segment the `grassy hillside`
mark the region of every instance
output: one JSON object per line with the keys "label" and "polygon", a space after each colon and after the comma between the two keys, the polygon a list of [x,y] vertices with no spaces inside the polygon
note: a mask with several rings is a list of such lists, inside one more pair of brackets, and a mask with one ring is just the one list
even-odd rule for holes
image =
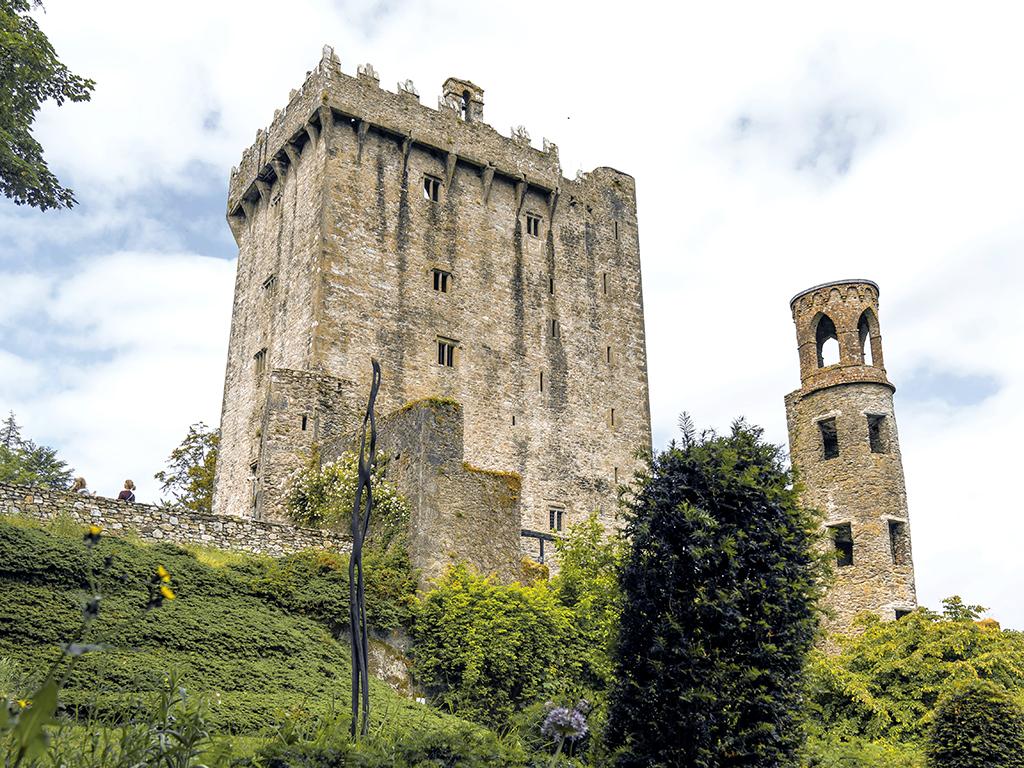
{"label": "grassy hillside", "polygon": [[[69,678],[60,699],[80,718],[98,716],[110,721],[124,716],[129,702],[161,688],[173,670],[191,693],[211,698],[209,722],[218,733],[269,736],[281,722],[347,708],[350,682],[349,647],[337,639],[347,616],[347,559],[332,553],[305,553],[276,559],[185,549],[170,545],[142,546],[123,539],[104,537],[92,551],[83,546],[81,529],[67,524],[44,530],[22,520],[0,517],[0,660],[7,659],[0,668],[0,688],[29,690],[78,630],[89,589],[90,569],[102,598],[99,615],[86,641],[107,647],[82,656]],[[486,732],[393,692],[382,682],[371,680],[373,730],[396,737],[442,731]],[[414,580],[404,556],[397,554],[367,563],[374,591],[368,595],[368,610],[374,627],[388,630],[406,618]],[[177,598],[147,612],[148,583],[160,565],[170,573]]]}

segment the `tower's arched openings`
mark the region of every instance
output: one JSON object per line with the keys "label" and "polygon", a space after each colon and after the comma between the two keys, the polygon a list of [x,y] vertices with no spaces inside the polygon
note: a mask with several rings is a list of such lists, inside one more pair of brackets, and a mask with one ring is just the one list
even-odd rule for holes
{"label": "tower's arched openings", "polygon": [[875,365],[878,358],[875,348],[880,343],[877,319],[870,308],[864,310],[858,321],[858,330],[859,348],[862,362],[866,365]]}
{"label": "tower's arched openings", "polygon": [[840,350],[836,327],[832,319],[824,313],[819,313],[813,321],[815,329],[816,346],[818,367],[820,368],[839,363],[840,358]]}

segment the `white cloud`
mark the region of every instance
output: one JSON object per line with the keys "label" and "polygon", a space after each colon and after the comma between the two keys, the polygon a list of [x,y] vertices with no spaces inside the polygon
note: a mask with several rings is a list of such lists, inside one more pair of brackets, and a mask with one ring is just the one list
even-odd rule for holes
{"label": "white cloud", "polygon": [[[0,406],[15,410],[29,437],[59,447],[60,455],[88,479],[93,490],[112,496],[127,476],[138,483],[140,501],[155,500],[159,494],[152,477],[194,421],[218,424],[234,269],[233,262],[187,254],[125,253],[116,253],[77,263],[62,275],[52,277],[49,292],[52,298],[32,316],[15,319],[27,327],[27,345],[34,355],[27,360],[0,349]],[[29,273],[19,279],[41,279]]]}
{"label": "white cloud", "polygon": [[[180,251],[195,214],[154,216],[153,189],[166,188],[180,197],[209,192],[208,167],[225,184],[230,168],[330,42],[350,74],[358,61],[374,61],[385,87],[411,76],[429,106],[447,75],[466,76],[486,89],[485,116],[502,132],[518,122],[558,143],[566,173],[607,164],[632,173],[638,182],[653,412],[658,441],[673,433],[677,412],[688,408],[699,423],[723,427],[739,413],[765,425],[774,441],[786,441],[782,396],[799,383],[795,345],[787,302],[792,293],[818,282],[860,275],[880,282],[887,369],[898,388],[920,368],[993,377],[1000,391],[974,406],[906,399],[900,388],[896,404],[908,484],[921,600],[933,606],[953,591],[987,605],[1005,623],[1024,629],[1024,573],[1013,566],[1024,527],[1005,488],[1016,473],[1016,436],[1023,433],[1024,364],[1015,352],[1024,331],[1020,178],[1024,177],[1018,74],[1024,67],[1019,5],[1007,2],[974,7],[942,2],[860,3],[855,10],[825,3],[632,3],[520,3],[505,6],[441,1],[356,6],[316,0],[203,3],[187,0],[171,6],[50,0],[42,22],[66,62],[99,82],[94,102],[45,110],[38,131],[52,163],[78,190],[83,214],[39,221],[0,203],[0,271],[21,273],[25,287],[0,312],[24,325],[36,302],[52,296],[47,322],[64,335],[50,343],[89,352],[92,363],[53,364],[45,348],[29,358],[22,338],[16,356],[0,359],[0,385],[43,431],[109,485],[129,471],[145,478],[193,419],[216,420],[230,303],[230,266],[188,256],[156,257],[152,251]],[[25,261],[87,235],[108,244],[94,261],[38,274]],[[44,381],[37,398],[23,394],[42,369]]]}

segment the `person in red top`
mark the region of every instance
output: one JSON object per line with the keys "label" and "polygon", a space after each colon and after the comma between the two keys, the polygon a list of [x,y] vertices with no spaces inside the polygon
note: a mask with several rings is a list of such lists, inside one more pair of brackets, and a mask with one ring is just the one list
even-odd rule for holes
{"label": "person in red top", "polygon": [[134,503],[136,499],[134,491],[136,487],[132,480],[129,479],[124,482],[124,488],[118,495],[118,500],[127,502],[128,503]]}

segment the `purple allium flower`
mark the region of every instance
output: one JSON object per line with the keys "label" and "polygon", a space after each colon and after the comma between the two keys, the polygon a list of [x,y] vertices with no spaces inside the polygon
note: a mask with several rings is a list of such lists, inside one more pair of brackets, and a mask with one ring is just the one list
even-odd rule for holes
{"label": "purple allium flower", "polygon": [[541,727],[541,733],[549,738],[559,741],[579,739],[586,735],[588,729],[585,713],[576,708],[570,711],[567,707],[555,707],[549,710]]}

